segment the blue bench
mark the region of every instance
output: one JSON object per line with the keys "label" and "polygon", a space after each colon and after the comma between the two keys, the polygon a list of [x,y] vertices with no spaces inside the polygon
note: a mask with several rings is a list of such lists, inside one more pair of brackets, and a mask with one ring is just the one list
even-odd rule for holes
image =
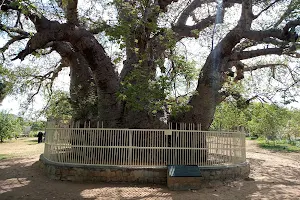
{"label": "blue bench", "polygon": [[169,166],[168,167],[168,175],[171,177],[200,177],[201,175],[201,173],[199,167],[196,165],[171,165]]}

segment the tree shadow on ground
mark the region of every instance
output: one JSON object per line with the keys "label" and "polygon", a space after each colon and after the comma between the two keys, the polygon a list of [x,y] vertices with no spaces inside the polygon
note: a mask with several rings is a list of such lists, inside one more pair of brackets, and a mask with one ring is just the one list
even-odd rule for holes
{"label": "tree shadow on ground", "polygon": [[2,200],[26,199],[30,200],[45,199],[109,199],[132,199],[136,200],[147,199],[155,199],[192,200],[207,199],[211,200],[218,199],[224,200],[241,199],[260,199],[264,198],[271,199],[297,199],[297,193],[300,189],[300,185],[298,177],[300,177],[300,168],[275,166],[273,167],[266,167],[262,165],[263,161],[255,159],[250,159],[252,171],[250,177],[255,179],[247,179],[248,181],[242,180],[230,182],[215,182],[206,186],[200,190],[184,191],[171,191],[164,185],[135,184],[113,183],[78,183],[63,181],[50,180],[38,166],[35,159],[11,159],[0,161],[0,195]]}

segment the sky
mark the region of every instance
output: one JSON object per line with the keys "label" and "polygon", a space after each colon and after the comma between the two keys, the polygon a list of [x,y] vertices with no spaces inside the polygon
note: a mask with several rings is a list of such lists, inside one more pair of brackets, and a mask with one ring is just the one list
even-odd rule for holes
{"label": "sky", "polygon": [[[13,95],[15,96],[8,96],[5,98],[0,106],[0,111],[3,110],[13,114],[27,118],[30,118],[30,116],[23,116],[22,113],[21,104],[26,98],[26,96],[17,96]],[[65,69],[60,73],[55,82],[53,86],[54,90],[59,89],[59,90],[68,91],[69,89],[69,69]],[[34,111],[43,109],[45,102],[44,98],[40,95],[36,95],[36,99],[35,102],[30,104],[29,109],[36,110]]]}

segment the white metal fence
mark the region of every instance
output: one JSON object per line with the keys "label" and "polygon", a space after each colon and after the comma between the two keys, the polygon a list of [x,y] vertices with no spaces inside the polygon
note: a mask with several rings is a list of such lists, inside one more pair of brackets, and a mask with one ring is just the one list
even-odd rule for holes
{"label": "white metal fence", "polygon": [[71,128],[75,126],[61,128],[53,126],[48,126],[46,130],[46,138],[44,154],[45,158],[52,161],[62,163],[71,163],[93,165],[100,165],[155,166],[178,165],[192,165],[207,166],[230,165],[241,163],[246,160],[245,151],[245,134],[242,132],[225,132],[192,130],[171,130],[137,129],[119,129],[97,128]]}

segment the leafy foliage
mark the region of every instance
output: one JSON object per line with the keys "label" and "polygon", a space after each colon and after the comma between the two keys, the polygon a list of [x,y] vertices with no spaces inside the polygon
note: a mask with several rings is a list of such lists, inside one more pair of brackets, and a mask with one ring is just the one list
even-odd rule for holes
{"label": "leafy foliage", "polygon": [[225,102],[223,103],[222,103],[218,106],[216,111],[214,120],[212,124],[211,129],[216,129],[235,130],[240,126],[244,127],[247,127],[249,117],[248,113],[244,110],[238,109],[234,102]]}
{"label": "leafy foliage", "polygon": [[136,65],[136,67],[126,79],[122,83],[122,89],[118,96],[119,100],[126,101],[127,107],[137,110],[148,110],[153,114],[163,110],[167,107],[171,112],[172,116],[191,108],[187,105],[189,97],[193,94],[194,84],[197,79],[198,70],[196,68],[196,63],[193,61],[189,61],[183,56],[176,54],[170,56],[167,63],[161,63],[159,71],[156,76],[151,78],[151,74],[147,74],[140,65]]}
{"label": "leafy foliage", "polygon": [[296,139],[300,137],[300,132],[299,121],[300,119],[299,110],[289,110],[285,108],[270,104],[262,103],[252,103],[247,107],[243,109],[238,109],[234,102],[222,102],[217,108],[214,121],[212,125],[212,128],[216,129],[220,128],[230,130],[235,129],[238,127],[244,127],[253,137],[254,135],[266,138],[268,140],[285,139],[291,144],[295,144]]}
{"label": "leafy foliage", "polygon": [[37,121],[33,122],[29,122],[29,124],[31,127],[31,131],[41,131],[45,129],[45,125],[46,125],[45,121]]}
{"label": "leafy foliage", "polygon": [[290,143],[295,144],[295,140],[300,137],[300,125],[299,120],[300,122],[300,111],[298,110],[292,110],[289,115],[287,120],[288,120],[286,125],[283,129],[282,132],[285,137],[288,141]]}
{"label": "leafy foliage", "polygon": [[12,115],[6,113],[2,111],[0,113],[0,142],[2,142],[6,139],[10,139],[11,138],[16,137],[16,136],[20,131],[21,127],[20,123],[20,119],[17,118]]}
{"label": "leafy foliage", "polygon": [[5,68],[0,64],[0,105],[3,100],[9,93],[12,89],[13,85],[13,83],[9,81],[9,77],[11,74],[9,70]]}
{"label": "leafy foliage", "polygon": [[257,135],[261,135],[266,137],[270,139],[274,139],[278,136],[279,136],[281,132],[283,127],[286,125],[287,121],[287,117],[289,113],[287,109],[281,108],[275,105],[261,104],[254,104],[250,109],[251,116],[251,120],[248,122],[248,126],[251,133]]}
{"label": "leafy foliage", "polygon": [[72,109],[70,102],[70,99],[67,93],[63,91],[55,91],[52,96],[49,103],[45,113],[48,120],[49,119],[59,119],[66,120],[71,119],[73,110]]}

